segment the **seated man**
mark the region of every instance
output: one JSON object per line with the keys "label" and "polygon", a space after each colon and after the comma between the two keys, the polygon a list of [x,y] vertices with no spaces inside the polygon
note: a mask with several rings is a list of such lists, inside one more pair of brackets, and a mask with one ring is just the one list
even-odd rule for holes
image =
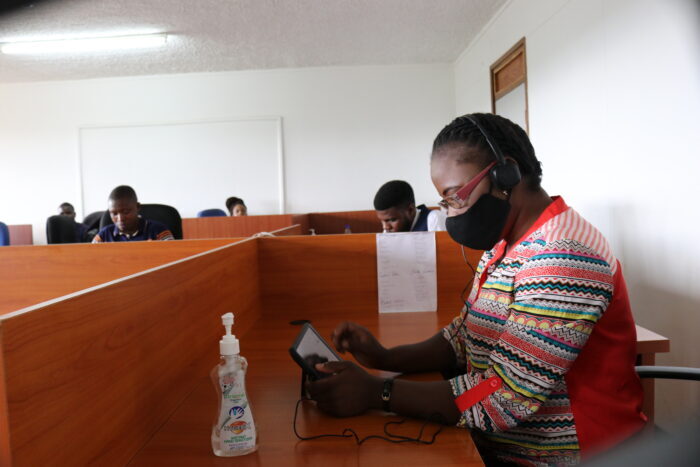
{"label": "seated man", "polygon": [[59,207],[59,215],[65,216],[71,218],[75,223],[75,242],[77,243],[84,242],[86,238],[88,227],[81,223],[75,221],[76,214],[74,208],[72,204],[67,202],[63,202]]}
{"label": "seated man", "polygon": [[151,220],[145,219],[138,215],[139,205],[135,191],[129,186],[122,185],[115,188],[110,194],[108,200],[108,210],[114,224],[103,227],[93,239],[93,243],[127,241],[162,240],[174,240],[173,235],[164,224]]}
{"label": "seated man", "polygon": [[431,210],[424,205],[416,206],[412,187],[407,182],[398,180],[388,182],[381,186],[374,198],[374,205],[378,219],[382,222],[383,232],[437,231],[445,231],[445,214],[438,210]]}

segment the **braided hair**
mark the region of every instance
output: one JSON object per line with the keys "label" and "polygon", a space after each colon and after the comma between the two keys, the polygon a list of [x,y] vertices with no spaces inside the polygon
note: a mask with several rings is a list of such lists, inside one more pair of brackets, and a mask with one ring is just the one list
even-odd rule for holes
{"label": "braided hair", "polygon": [[459,163],[476,162],[480,167],[484,167],[494,160],[494,156],[485,137],[479,129],[469,118],[475,119],[489,136],[493,143],[499,147],[504,156],[513,158],[517,163],[529,189],[539,189],[542,176],[542,169],[528,136],[522,128],[508,119],[498,115],[483,113],[476,113],[459,117],[443,128],[435,139],[433,145],[432,157],[434,158],[439,148],[452,144],[465,146],[467,150],[462,152]]}

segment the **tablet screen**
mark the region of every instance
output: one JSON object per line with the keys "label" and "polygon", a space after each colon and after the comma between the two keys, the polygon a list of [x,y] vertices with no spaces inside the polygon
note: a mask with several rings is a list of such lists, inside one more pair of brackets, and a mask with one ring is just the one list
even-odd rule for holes
{"label": "tablet screen", "polygon": [[298,341],[296,351],[300,357],[304,359],[308,364],[312,369],[316,363],[322,363],[328,361],[339,361],[338,357],[319,335],[309,326]]}

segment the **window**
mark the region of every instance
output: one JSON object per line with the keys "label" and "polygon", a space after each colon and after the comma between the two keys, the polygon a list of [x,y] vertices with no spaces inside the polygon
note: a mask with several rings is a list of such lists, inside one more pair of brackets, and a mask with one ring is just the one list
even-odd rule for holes
{"label": "window", "polygon": [[527,82],[526,56],[525,49],[525,38],[523,38],[491,66],[491,84],[492,112],[505,117],[516,123],[529,132],[528,115]]}

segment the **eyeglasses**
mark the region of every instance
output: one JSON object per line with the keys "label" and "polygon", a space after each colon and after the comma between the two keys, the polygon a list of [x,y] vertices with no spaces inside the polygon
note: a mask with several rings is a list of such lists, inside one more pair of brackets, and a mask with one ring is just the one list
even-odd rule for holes
{"label": "eyeglasses", "polygon": [[482,179],[488,175],[492,167],[496,166],[496,162],[493,162],[484,169],[465,185],[454,193],[444,198],[438,202],[439,206],[446,209],[450,207],[454,209],[458,209],[462,208],[472,192]]}

